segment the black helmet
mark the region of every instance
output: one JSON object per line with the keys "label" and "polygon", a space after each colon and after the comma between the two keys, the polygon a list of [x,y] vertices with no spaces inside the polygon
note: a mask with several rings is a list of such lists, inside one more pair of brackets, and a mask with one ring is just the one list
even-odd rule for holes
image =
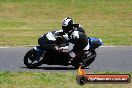
{"label": "black helmet", "polygon": [[73,31],[73,22],[72,18],[69,17],[65,18],[62,22],[62,28],[64,33],[69,33]]}

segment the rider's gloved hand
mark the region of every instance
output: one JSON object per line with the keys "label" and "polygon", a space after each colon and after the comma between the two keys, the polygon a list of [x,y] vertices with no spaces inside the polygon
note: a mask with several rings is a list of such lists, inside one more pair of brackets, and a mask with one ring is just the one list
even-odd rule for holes
{"label": "rider's gloved hand", "polygon": [[64,49],[62,47],[56,46],[53,48],[58,51],[62,51]]}
{"label": "rider's gloved hand", "polygon": [[54,49],[58,51],[59,47],[58,46],[54,46]]}
{"label": "rider's gloved hand", "polygon": [[60,52],[69,52],[69,47],[67,46],[63,47],[55,46],[54,49]]}

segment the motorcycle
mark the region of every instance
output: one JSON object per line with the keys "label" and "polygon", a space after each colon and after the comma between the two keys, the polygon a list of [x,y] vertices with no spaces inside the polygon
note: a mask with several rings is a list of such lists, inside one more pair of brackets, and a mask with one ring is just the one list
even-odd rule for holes
{"label": "motorcycle", "polygon": [[[77,55],[76,56],[74,59],[72,59],[69,57],[69,53],[65,52],[61,52],[54,49],[54,48],[49,50],[45,50],[39,45],[40,46],[36,46],[28,51],[24,57],[24,63],[27,67],[28,68],[35,68],[41,66],[42,64],[53,65],[61,65],[66,66],[71,65],[75,67],[76,69],[81,65],[83,66],[81,67],[86,67],[90,65],[95,59],[96,55],[96,53],[95,49],[102,45],[102,40],[97,38],[90,38],[88,37],[89,44],[88,44],[84,50]],[[54,44],[54,46],[65,46],[66,43],[69,43],[65,39],[59,36],[57,40]],[[54,34],[54,32],[51,33]]]}

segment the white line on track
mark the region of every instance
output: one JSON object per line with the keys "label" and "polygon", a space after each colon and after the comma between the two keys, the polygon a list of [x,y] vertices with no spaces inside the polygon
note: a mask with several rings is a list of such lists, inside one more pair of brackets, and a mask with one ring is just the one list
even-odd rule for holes
{"label": "white line on track", "polygon": [[[28,47],[35,47],[33,46],[15,46],[17,47],[13,46],[14,47],[8,46],[3,47],[5,46],[1,47],[0,48],[15,48]],[[112,47],[122,47],[120,46],[99,46],[102,47],[107,47],[105,48],[109,47],[107,48]]]}
{"label": "white line on track", "polygon": [[121,47],[119,46],[99,46],[102,47]]}

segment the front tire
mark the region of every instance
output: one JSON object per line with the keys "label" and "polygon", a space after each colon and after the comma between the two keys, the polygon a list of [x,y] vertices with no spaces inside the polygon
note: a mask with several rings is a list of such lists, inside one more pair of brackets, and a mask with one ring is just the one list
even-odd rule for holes
{"label": "front tire", "polygon": [[28,51],[24,57],[24,63],[27,67],[28,68],[32,69],[30,68],[36,68],[42,65],[43,63],[43,58],[41,61],[41,58],[38,62],[36,59],[37,55],[37,52],[33,49],[32,49]]}

